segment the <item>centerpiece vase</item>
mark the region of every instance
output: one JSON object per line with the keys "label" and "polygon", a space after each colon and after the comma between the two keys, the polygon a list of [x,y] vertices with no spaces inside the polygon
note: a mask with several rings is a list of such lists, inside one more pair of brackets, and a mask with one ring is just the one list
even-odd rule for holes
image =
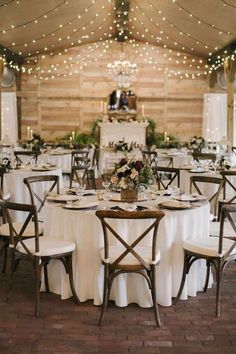
{"label": "centerpiece vase", "polygon": [[134,202],[138,200],[138,190],[132,189],[128,190],[130,189],[121,189],[121,201],[130,203]]}

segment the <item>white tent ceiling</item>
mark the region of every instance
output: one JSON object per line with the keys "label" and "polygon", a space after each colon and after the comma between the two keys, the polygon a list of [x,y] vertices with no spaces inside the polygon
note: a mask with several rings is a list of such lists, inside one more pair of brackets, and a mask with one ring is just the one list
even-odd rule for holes
{"label": "white tent ceiling", "polygon": [[[70,47],[115,37],[116,25],[115,21],[116,17],[115,4],[114,0],[0,0],[0,12],[1,16],[0,33],[0,43],[8,49],[26,57],[44,53],[56,52],[62,49]],[[192,53],[206,57],[231,42],[236,36],[236,0],[129,0],[128,40],[136,40],[164,47]]]}

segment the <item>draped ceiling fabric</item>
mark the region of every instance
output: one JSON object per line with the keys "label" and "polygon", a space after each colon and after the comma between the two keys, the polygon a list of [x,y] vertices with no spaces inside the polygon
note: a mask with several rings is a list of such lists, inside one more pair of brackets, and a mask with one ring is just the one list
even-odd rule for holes
{"label": "draped ceiling fabric", "polygon": [[1,105],[2,109],[1,116],[1,140],[6,141],[8,140],[15,145],[17,143],[18,137],[18,132],[17,111],[17,107],[16,94],[17,93],[13,92],[8,93],[2,92],[1,95]]}
{"label": "draped ceiling fabric", "polygon": [[[208,141],[212,141],[217,142],[224,140],[226,140],[227,132],[227,93],[208,93],[204,95],[203,125],[203,129],[202,134],[204,138]],[[236,94],[234,97],[234,128],[236,125]],[[236,145],[236,129],[235,131],[233,145]]]}

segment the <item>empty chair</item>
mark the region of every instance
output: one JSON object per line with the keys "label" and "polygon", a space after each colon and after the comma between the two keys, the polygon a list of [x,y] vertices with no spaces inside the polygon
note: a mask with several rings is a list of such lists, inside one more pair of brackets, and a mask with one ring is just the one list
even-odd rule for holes
{"label": "empty chair", "polygon": [[[52,259],[61,261],[65,268],[67,274],[69,274],[69,279],[72,293],[77,303],[79,302],[74,286],[73,280],[72,261],[72,254],[75,249],[75,243],[70,241],[45,236],[43,237],[39,237],[39,233],[37,213],[35,205],[23,205],[25,204],[12,203],[1,200],[0,204],[6,217],[8,223],[10,236],[9,247],[11,261],[10,264],[10,275],[7,299],[9,296],[9,291],[11,290],[13,279],[13,272],[17,269],[17,265],[21,259],[28,259],[31,263],[33,265],[35,278],[35,315],[39,317],[40,293],[41,277],[42,269],[44,269],[46,291],[49,292],[49,283],[46,269],[48,264]],[[21,228],[16,229],[11,219],[10,214],[11,211],[20,211],[25,214],[25,220]],[[33,220],[33,225],[34,237],[25,239],[23,236],[31,220]]]}
{"label": "empty chair", "polygon": [[200,195],[206,195],[210,204],[211,204],[211,212],[214,214],[213,219],[217,219],[218,200],[221,192],[222,192],[223,188],[223,180],[221,177],[205,176],[195,175],[190,177],[190,193],[196,192]]}
{"label": "empty chair", "polygon": [[193,152],[192,155],[194,160],[197,160],[195,161],[200,162],[202,160],[208,160],[212,163],[214,163],[216,161],[217,155],[214,153],[207,153],[197,152]]}
{"label": "empty chair", "polygon": [[[156,322],[157,326],[161,326],[156,297],[156,267],[160,260],[160,252],[157,248],[157,232],[160,220],[164,217],[164,212],[160,211],[141,211],[133,212],[106,210],[96,211],[96,215],[100,220],[103,228],[104,246],[100,252],[102,263],[104,266],[104,280],[103,303],[99,319],[99,324],[101,324],[108,303],[110,292],[114,278],[124,273],[136,273],[144,276],[151,291]],[[149,225],[145,227],[145,231],[135,237],[133,229],[129,231],[132,233],[132,243],[128,242],[116,229],[113,222],[117,222],[117,225],[126,219],[127,220],[131,219],[133,223],[146,220],[145,225],[147,221],[149,221]],[[145,237],[151,237],[149,240],[148,246],[144,246],[143,243]],[[114,246],[114,238],[117,242]]]}
{"label": "empty chair", "polygon": [[156,166],[165,167],[173,167],[173,157],[169,156],[159,156],[159,155],[155,158],[155,162]]}
{"label": "empty chair", "polygon": [[157,157],[157,153],[156,151],[146,150],[141,150],[142,155],[143,159],[143,164],[146,165],[151,166],[155,165],[155,158]]}
{"label": "empty chair", "polygon": [[[219,237],[210,237],[202,239],[198,238],[190,239],[183,242],[184,258],[184,262],[182,278],[178,293],[174,303],[177,303],[182,293],[187,275],[193,263],[200,259],[205,259],[209,267],[214,267],[216,276],[216,306],[215,310],[216,316],[220,316],[220,300],[222,277],[226,266],[232,261],[236,260],[236,241],[226,238],[224,227],[226,221],[230,223],[234,232],[234,237],[236,234],[236,226],[234,221],[233,221],[236,214],[236,204],[227,204],[222,207],[220,222],[220,230]],[[204,289],[206,292],[209,278],[209,273],[208,275]]]}
{"label": "empty chair", "polygon": [[[24,178],[23,183],[24,181],[24,183],[28,189],[30,196],[31,204],[36,205],[37,207],[37,212],[39,213],[41,212],[46,201],[48,195],[52,192],[59,194],[59,176],[55,175],[42,175],[38,176],[31,176]],[[43,187],[38,187],[43,184]],[[43,216],[42,214],[42,218],[43,220]]]}
{"label": "empty chair", "polygon": [[180,184],[180,172],[178,168],[168,167],[164,167],[158,166],[151,169],[153,169],[154,177],[156,180],[159,189],[168,189],[169,186],[174,184],[175,182],[179,188]]}
{"label": "empty chair", "polygon": [[30,162],[37,163],[38,159],[38,156],[42,153],[39,151],[14,151],[15,158],[18,165],[19,164],[28,165],[32,163]]}

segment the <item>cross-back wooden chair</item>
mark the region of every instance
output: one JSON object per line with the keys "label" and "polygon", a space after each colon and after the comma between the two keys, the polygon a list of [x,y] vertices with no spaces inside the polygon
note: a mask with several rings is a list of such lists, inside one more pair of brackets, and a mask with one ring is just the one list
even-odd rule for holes
{"label": "cross-back wooden chair", "polygon": [[[41,212],[45,204],[48,194],[54,191],[58,194],[59,194],[59,176],[55,175],[41,175],[39,176],[30,176],[23,179],[23,181],[29,192],[30,196],[31,204],[36,205],[38,214]],[[43,191],[44,191],[43,195],[42,195],[38,192],[42,190],[37,188],[40,184],[43,184]]]}
{"label": "cross-back wooden chair", "polygon": [[[151,291],[155,318],[157,326],[161,325],[156,298],[156,267],[160,260],[160,253],[157,247],[157,233],[160,220],[164,217],[164,212],[160,211],[137,211],[133,212],[106,210],[96,211],[96,216],[100,219],[103,229],[104,243],[104,247],[101,251],[101,259],[104,266],[104,280],[103,303],[99,319],[99,324],[101,324],[106,310],[112,285],[114,278],[123,273],[136,273],[142,275],[146,280]],[[130,243],[119,233],[115,230],[116,228],[110,224],[116,220],[124,221],[130,219],[135,222],[139,222],[145,219],[149,219],[150,222],[148,227]],[[151,237],[151,246],[140,246],[140,242],[144,240],[145,237]],[[117,246],[112,245],[112,239],[117,241]]]}
{"label": "cross-back wooden chair", "polygon": [[218,220],[219,218],[222,206],[227,203],[235,203],[236,201],[236,171],[234,170],[222,170],[220,173],[223,179],[223,194],[222,199],[219,200],[219,203]]}
{"label": "cross-back wooden chair", "polygon": [[143,164],[148,166],[152,166],[155,165],[155,160],[157,156],[157,152],[156,151],[146,150],[141,150],[143,160]]}
{"label": "cross-back wooden chair", "polygon": [[167,188],[175,182],[176,184],[177,182],[177,186],[180,187],[180,172],[178,168],[157,166],[152,168],[153,169],[154,177],[155,178],[158,185],[159,190],[162,189],[169,189]]}
{"label": "cross-back wooden chair", "polygon": [[155,165],[161,167],[173,167],[173,157],[169,156],[160,156],[158,155],[155,159]]}
{"label": "cross-back wooden chair", "polygon": [[[191,267],[194,262],[200,259],[206,259],[208,267],[214,267],[216,274],[216,311],[215,309],[216,316],[220,316],[220,298],[223,273],[228,264],[236,259],[236,226],[234,221],[236,213],[236,204],[227,204],[222,207],[220,222],[220,229],[219,238],[211,237],[200,239],[201,238],[190,239],[183,242],[184,258],[184,262],[182,278],[179,290],[174,302],[175,305],[180,298],[183,290],[187,274],[188,274]],[[234,239],[225,238],[225,222],[229,222],[234,232]],[[207,289],[209,278],[209,272],[208,274],[204,289],[205,292]]]}
{"label": "cross-back wooden chair", "polygon": [[14,153],[17,165],[18,164],[29,165],[31,162],[32,161],[36,163],[37,163],[38,159],[38,156],[42,153],[39,151],[14,151]]}
{"label": "cross-back wooden chair", "polygon": [[217,155],[214,153],[207,153],[197,152],[193,152],[192,155],[194,160],[197,160],[195,161],[200,162],[202,160],[208,160],[213,163],[216,161]]}
{"label": "cross-back wooden chair", "polygon": [[87,164],[88,166],[89,161],[89,157],[90,149],[86,148],[88,149],[74,150],[72,151],[71,156],[71,168],[76,165]]}
{"label": "cross-back wooden chair", "polygon": [[[223,190],[223,180],[221,177],[207,176],[205,176],[196,175],[190,177],[190,193],[196,192],[200,195],[204,195],[203,189],[204,187],[205,190],[207,185],[207,197],[209,202],[211,206],[211,211],[214,215],[214,219],[217,219],[218,206],[218,202],[220,194]],[[211,193],[208,193],[210,189]]]}
{"label": "cross-back wooden chair", "polygon": [[[49,292],[49,285],[47,271],[47,265],[52,259],[61,261],[65,268],[67,274],[69,274],[69,279],[72,293],[77,303],[79,302],[74,286],[73,280],[72,261],[72,254],[75,249],[75,243],[70,241],[45,236],[43,237],[39,237],[39,230],[38,225],[37,210],[35,205],[12,203],[0,200],[0,205],[6,217],[8,224],[10,236],[9,246],[10,254],[10,277],[7,298],[8,299],[10,290],[11,290],[13,279],[13,274],[17,267],[17,263],[22,259],[26,259],[30,261],[34,268],[35,280],[35,315],[39,316],[40,295],[41,275],[43,268],[44,270],[46,291]],[[10,211],[19,211],[25,214],[25,218],[20,229],[15,228],[10,216]],[[32,221],[33,219],[34,233],[34,237],[25,239],[23,236],[29,225]]]}

